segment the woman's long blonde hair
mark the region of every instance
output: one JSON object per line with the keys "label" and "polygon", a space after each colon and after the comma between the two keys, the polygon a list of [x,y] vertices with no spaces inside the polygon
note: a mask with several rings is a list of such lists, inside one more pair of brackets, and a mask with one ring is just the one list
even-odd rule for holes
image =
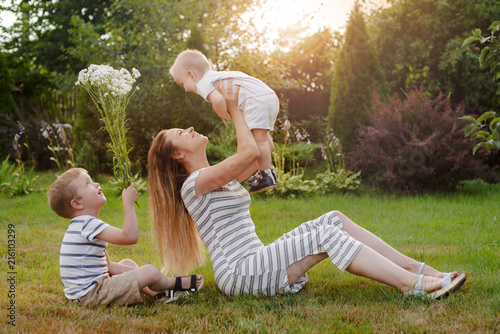
{"label": "woman's long blonde hair", "polygon": [[161,130],[154,139],[148,154],[149,208],[160,258],[163,264],[163,272],[178,275],[185,275],[192,270],[204,264],[205,254],[203,246],[193,221],[183,203],[181,192],[182,185],[189,175],[183,165],[170,157],[174,149],[166,137],[166,130]]}

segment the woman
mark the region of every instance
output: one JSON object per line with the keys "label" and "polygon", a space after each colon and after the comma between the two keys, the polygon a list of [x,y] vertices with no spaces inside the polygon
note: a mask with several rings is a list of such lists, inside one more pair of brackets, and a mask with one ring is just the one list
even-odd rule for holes
{"label": "woman", "polygon": [[250,198],[248,192],[238,183],[252,175],[258,153],[257,145],[243,118],[237,102],[238,87],[233,88],[230,79],[226,90],[219,81],[217,87],[224,97],[237,133],[237,153],[214,166],[209,165],[205,151],[208,139],[191,128],[163,130],[154,139],[148,155],[150,209],[159,249],[165,268],[179,274],[187,272],[201,265],[204,257],[200,237],[209,252],[213,267],[215,280],[220,290],[227,295],[246,293],[272,295],[279,293],[299,291],[307,281],[306,272],[313,266],[328,257],[340,269],[385,283],[409,294],[425,294],[432,298],[440,298],[459,288],[465,282],[465,275],[456,272],[444,274],[398,252],[373,234],[357,225],[340,212],[332,211],[312,221],[304,223],[271,244],[264,246],[256,234],[249,212]]}

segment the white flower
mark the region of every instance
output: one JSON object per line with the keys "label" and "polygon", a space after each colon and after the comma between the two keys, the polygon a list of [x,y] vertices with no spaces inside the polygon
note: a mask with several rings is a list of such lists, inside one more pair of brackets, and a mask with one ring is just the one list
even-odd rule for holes
{"label": "white flower", "polygon": [[45,139],[48,139],[49,137],[50,132],[50,128],[48,124],[46,122],[42,121],[41,125],[41,129],[42,135]]}
{"label": "white flower", "polygon": [[135,79],[139,78],[141,75],[141,74],[136,68],[132,68],[132,72]]}
{"label": "white flower", "polygon": [[104,96],[108,96],[110,94],[113,96],[123,96],[132,91],[133,85],[136,82],[136,78],[140,77],[140,73],[135,67],[132,71],[133,75],[126,69],[115,70],[110,65],[97,65],[93,64],[88,67],[90,68],[80,71],[76,85],[91,86],[97,89],[101,89],[109,92],[108,95],[104,94]]}
{"label": "white flower", "polygon": [[320,143],[321,153],[323,159],[326,160],[327,160],[326,151],[325,153],[325,148],[322,143]]}
{"label": "white flower", "polygon": [[15,134],[14,139],[12,143],[13,147],[16,151],[21,148],[21,146],[18,141],[20,139],[20,135],[19,134]]}
{"label": "white flower", "polygon": [[288,119],[286,119],[283,124],[282,129],[283,130],[289,130],[291,126],[291,125]]}

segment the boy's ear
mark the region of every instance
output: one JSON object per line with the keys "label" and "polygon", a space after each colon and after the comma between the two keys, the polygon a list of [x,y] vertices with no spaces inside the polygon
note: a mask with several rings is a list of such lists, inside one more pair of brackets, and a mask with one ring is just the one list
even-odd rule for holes
{"label": "boy's ear", "polygon": [[76,210],[80,210],[84,208],[83,204],[77,199],[72,199],[70,202],[71,207]]}
{"label": "boy's ear", "polygon": [[190,76],[194,81],[195,79],[195,73],[191,70],[187,70],[187,75]]}

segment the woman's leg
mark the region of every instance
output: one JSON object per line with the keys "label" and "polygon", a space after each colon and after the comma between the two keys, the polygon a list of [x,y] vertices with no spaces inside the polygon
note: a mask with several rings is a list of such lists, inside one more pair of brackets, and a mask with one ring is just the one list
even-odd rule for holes
{"label": "woman's leg", "polygon": [[[398,289],[403,293],[413,290],[417,281],[419,276],[404,269],[372,249],[365,245],[359,252],[347,269],[347,271],[353,274],[369,278],[386,284]],[[442,278],[428,276],[424,276],[422,283],[422,290],[428,292],[434,291],[440,289],[442,286]]]}
{"label": "woman's leg", "polygon": [[327,258],[328,258],[328,254],[326,253],[321,253],[313,255],[309,255],[294,263],[293,263],[287,267],[287,273],[289,286],[292,286],[300,278],[307,273],[308,270],[318,263]]}
{"label": "woman's leg", "polygon": [[[352,237],[358,240],[378,253],[398,266],[412,273],[417,273],[421,263],[399,252],[372,233],[356,224],[341,212],[334,211],[341,220],[344,231]],[[442,278],[443,274],[432,267],[425,265],[422,274],[435,277]],[[451,274],[452,280],[459,275],[456,271]]]}
{"label": "woman's leg", "polygon": [[[403,293],[413,290],[419,277],[417,275],[405,270],[369,247],[364,246],[356,256],[347,269],[347,271],[353,274],[369,278],[386,284],[398,289]],[[318,253],[320,254],[310,255],[288,266],[287,271],[289,285],[291,286],[311,268],[315,265],[328,257],[328,253]],[[423,286],[422,290],[428,292],[434,291],[441,288],[441,279],[436,277],[424,276],[422,283]]]}

